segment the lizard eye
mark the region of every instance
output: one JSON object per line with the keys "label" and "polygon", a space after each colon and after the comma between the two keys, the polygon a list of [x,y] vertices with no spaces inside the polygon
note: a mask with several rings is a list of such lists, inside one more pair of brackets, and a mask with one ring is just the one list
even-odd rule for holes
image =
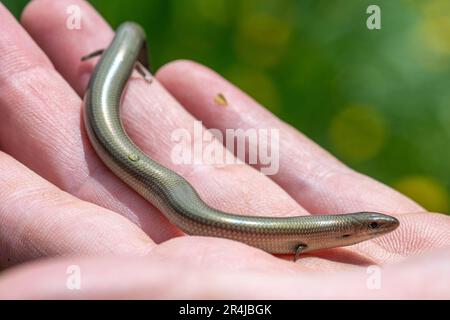
{"label": "lizard eye", "polygon": [[375,229],[379,227],[379,224],[376,222],[372,222],[368,225],[369,229]]}

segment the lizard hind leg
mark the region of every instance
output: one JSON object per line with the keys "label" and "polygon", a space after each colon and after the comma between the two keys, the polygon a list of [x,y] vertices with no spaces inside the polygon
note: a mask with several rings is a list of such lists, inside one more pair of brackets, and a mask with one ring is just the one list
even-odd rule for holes
{"label": "lizard hind leg", "polygon": [[307,247],[307,246],[303,244],[299,244],[296,249],[294,257],[294,261],[295,263],[298,259],[300,255]]}

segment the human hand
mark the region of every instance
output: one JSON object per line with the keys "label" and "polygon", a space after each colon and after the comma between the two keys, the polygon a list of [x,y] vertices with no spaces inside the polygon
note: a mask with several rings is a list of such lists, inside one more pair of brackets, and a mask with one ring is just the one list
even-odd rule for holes
{"label": "human hand", "polygon": [[[391,234],[347,248],[328,250],[306,255],[295,264],[231,240],[196,237],[174,237],[181,234],[163,215],[120,181],[101,163],[87,140],[81,117],[82,97],[95,61],[81,63],[79,57],[108,45],[113,35],[112,31],[91,7],[82,1],[62,1],[36,0],[23,13],[22,23],[39,48],[4,8],[0,6],[0,106],[3,116],[0,122],[0,177],[0,264],[8,266],[42,257],[71,256],[54,260],[48,260],[6,271],[0,278],[0,297],[74,297],[97,298],[105,297],[196,298],[280,298],[449,297],[449,289],[441,285],[449,278],[445,271],[450,263],[450,220],[447,216],[427,213],[411,200],[383,185],[348,168],[298,132],[280,121],[250,98],[213,72],[195,63],[183,61],[174,62],[160,69],[152,86],[136,78],[131,80],[124,100],[122,118],[133,141],[155,160],[178,172],[191,182],[206,202],[216,208],[241,214],[278,216],[363,211],[377,211],[395,215],[400,221],[400,227]],[[171,160],[171,133],[180,127],[191,131],[194,119],[201,119],[206,127],[224,130],[228,128],[277,128],[280,133],[280,170],[275,176],[266,177],[250,166],[175,165]],[[73,291],[66,289],[67,265],[79,265],[82,271],[82,291]],[[381,290],[371,290],[367,286],[366,265],[383,265]],[[80,30],[66,28],[67,8],[70,4],[81,7],[82,25]],[[217,106],[213,99],[219,92],[227,96],[228,106]]]}

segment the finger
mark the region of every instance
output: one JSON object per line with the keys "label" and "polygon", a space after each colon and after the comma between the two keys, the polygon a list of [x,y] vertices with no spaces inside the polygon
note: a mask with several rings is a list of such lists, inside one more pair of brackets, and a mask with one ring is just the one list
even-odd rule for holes
{"label": "finger", "polygon": [[6,266],[41,257],[74,254],[86,254],[99,256],[116,254],[125,255],[143,255],[150,251],[154,244],[140,229],[128,220],[115,213],[90,203],[79,200],[55,187],[6,154],[0,152],[0,182],[1,186],[0,195],[0,265]]}
{"label": "finger", "polygon": [[[166,261],[155,258],[126,260],[89,258],[91,259],[70,258],[46,261],[20,267],[5,273],[0,278],[0,298],[5,299],[384,299],[444,299],[450,297],[450,288],[442,284],[450,281],[447,271],[450,265],[450,256],[448,251],[435,252],[381,269],[373,269],[368,276],[366,267],[348,272],[290,272],[280,273],[270,269],[263,272],[254,272],[251,268],[227,273],[226,268],[218,269],[205,266],[183,266],[175,261]],[[76,266],[78,274],[66,275],[69,266]],[[249,261],[249,265],[259,261]]]}
{"label": "finger", "polygon": [[[299,132],[281,121],[251,98],[214,72],[198,64],[187,61],[177,61],[168,64],[158,71],[157,78],[186,109],[196,117],[202,120],[206,127],[219,129],[223,132],[227,129],[275,129],[279,131],[279,171],[270,177],[282,187],[299,203],[311,213],[331,213],[365,211],[374,211],[390,213],[417,212],[424,210],[411,200],[386,186],[368,177],[355,172],[344,165],[331,155]],[[215,100],[218,93],[223,93],[227,101],[227,107],[219,106]],[[264,167],[260,162],[254,165],[258,168]]]}
{"label": "finger", "polygon": [[[0,4],[0,27],[5,31],[0,34],[0,109],[2,113],[0,120],[0,148],[40,175],[60,188],[86,200],[119,212],[140,226],[156,240],[175,234],[175,230],[160,213],[113,175],[107,169],[98,158],[88,142],[82,125],[81,110],[82,101],[56,71],[44,54],[6,9]],[[48,15],[39,21],[45,21],[49,15]]]}
{"label": "finger", "polygon": [[376,238],[371,241],[362,242],[352,247],[352,248],[368,259],[372,259],[378,264],[382,264],[398,262],[404,260],[406,256],[424,253],[433,249],[437,249],[450,248],[450,217],[444,214],[424,212],[422,213],[414,213],[395,216],[400,220],[400,227],[393,232],[379,238]]}
{"label": "finger", "polygon": [[[135,143],[155,160],[179,173],[191,182],[206,202],[216,208],[242,214],[255,215],[286,215],[301,214],[306,212],[277,185],[250,167],[238,163],[222,167],[205,164],[194,164],[178,165],[172,161],[171,153],[173,145],[171,135],[176,129],[185,128],[193,135],[194,118],[189,114],[155,81],[150,86],[140,79],[132,79],[129,83],[124,101],[122,116],[127,132]],[[106,47],[111,40],[112,32],[87,3],[80,1],[51,1],[41,0],[32,2],[26,9],[22,17],[24,26],[55,64],[56,67],[77,91],[81,94],[88,78],[79,73],[90,72],[95,62],[80,63],[80,57],[96,49]],[[68,5],[76,5],[80,7],[82,17],[80,30],[73,31],[64,27],[67,16],[66,11]],[[221,144],[212,143],[225,152]],[[58,56],[66,52],[71,52],[63,58]],[[52,15],[48,15],[50,7]],[[87,69],[86,64],[92,67]]]}

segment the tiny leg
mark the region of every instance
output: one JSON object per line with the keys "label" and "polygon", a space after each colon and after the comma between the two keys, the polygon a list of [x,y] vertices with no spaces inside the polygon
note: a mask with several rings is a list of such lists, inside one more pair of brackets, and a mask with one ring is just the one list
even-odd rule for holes
{"label": "tiny leg", "polygon": [[307,246],[302,244],[301,244],[297,247],[294,257],[294,261],[295,263],[298,259],[301,253]]}
{"label": "tiny leg", "polygon": [[81,56],[81,61],[85,61],[97,56],[101,55],[104,51],[104,49],[100,49],[98,50],[97,50],[93,52],[82,57]]}
{"label": "tiny leg", "polygon": [[140,61],[137,61],[135,65],[135,69],[144,79],[146,81],[149,83],[151,83],[153,79],[152,75],[151,75]]}
{"label": "tiny leg", "polygon": [[[150,73],[147,69],[150,69],[150,66],[147,55],[147,48],[145,44],[144,44],[139,55],[139,59],[136,63],[135,66],[135,70],[143,77],[146,82],[151,83],[153,79],[152,75]],[[104,53],[105,49],[100,49],[81,57],[81,61],[85,61],[100,55]]]}

